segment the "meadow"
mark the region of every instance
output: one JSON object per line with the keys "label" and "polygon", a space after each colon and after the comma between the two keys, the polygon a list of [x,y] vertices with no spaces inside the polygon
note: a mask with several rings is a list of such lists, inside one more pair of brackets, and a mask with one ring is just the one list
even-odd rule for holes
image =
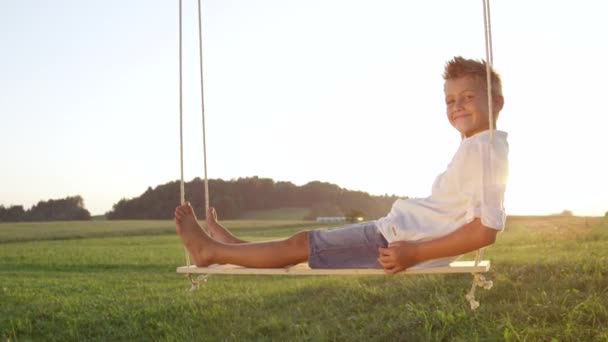
{"label": "meadow", "polygon": [[[608,341],[608,218],[556,217],[509,217],[505,232],[500,234],[497,243],[485,252],[492,261],[492,270],[487,274],[495,283],[491,290],[478,290],[479,310],[471,311],[464,296],[471,283],[471,275],[363,276],[212,276],[198,290],[192,291],[187,279],[175,273],[175,268],[184,264],[184,252],[170,221],[106,221],[0,224],[0,341],[126,341],[323,340],[402,341]],[[312,225],[306,221],[252,220],[223,222],[238,235],[252,239],[280,237]]]}

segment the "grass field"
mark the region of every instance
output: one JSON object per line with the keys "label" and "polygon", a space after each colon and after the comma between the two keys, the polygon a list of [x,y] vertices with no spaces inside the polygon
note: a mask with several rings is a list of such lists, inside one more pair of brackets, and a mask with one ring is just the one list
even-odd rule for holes
{"label": "grass field", "polygon": [[260,210],[247,212],[243,213],[239,218],[246,220],[283,220],[287,219],[296,220],[302,220],[309,214],[310,210],[309,208],[280,208],[278,209]]}
{"label": "grass field", "polygon": [[[470,275],[321,277],[255,276],[214,276],[197,291],[189,292],[189,281],[175,274],[175,267],[184,264],[184,253],[170,221],[105,221],[58,223],[0,224],[0,337],[1,341],[160,340],[165,341],[262,340],[494,341],[608,341],[608,219],[567,217],[509,217],[506,230],[486,253],[494,264],[489,276],[496,282],[493,289],[477,293],[482,305],[477,311],[471,313],[464,296],[470,285]],[[254,239],[283,236],[310,225],[301,221],[237,221],[224,223],[239,235]]]}

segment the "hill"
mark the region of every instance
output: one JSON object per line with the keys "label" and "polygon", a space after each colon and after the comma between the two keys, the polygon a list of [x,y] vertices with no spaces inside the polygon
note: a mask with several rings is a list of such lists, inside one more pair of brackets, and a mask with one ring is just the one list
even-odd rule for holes
{"label": "hill", "polygon": [[[344,189],[334,184],[314,181],[298,187],[291,182],[277,181],[268,178],[250,177],[230,180],[214,179],[209,180],[210,205],[215,207],[223,219],[236,219],[245,218],[253,212],[292,208],[304,208],[307,212],[303,218],[313,219],[319,216],[364,216],[367,220],[384,216],[398,197],[393,195],[373,196],[365,192]],[[153,188],[149,187],[142,195],[129,199],[121,199],[106,215],[108,219],[170,219],[176,206],[179,202],[179,181],[173,181]],[[185,184],[186,199],[193,205],[199,218],[204,218],[204,183],[199,177]]]}

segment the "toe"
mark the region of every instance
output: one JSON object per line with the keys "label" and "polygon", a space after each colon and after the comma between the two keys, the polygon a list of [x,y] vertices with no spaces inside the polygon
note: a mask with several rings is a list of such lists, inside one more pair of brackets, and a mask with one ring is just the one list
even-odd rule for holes
{"label": "toe", "polygon": [[213,220],[217,220],[217,213],[214,207],[210,207],[208,211],[208,217],[212,219]]}

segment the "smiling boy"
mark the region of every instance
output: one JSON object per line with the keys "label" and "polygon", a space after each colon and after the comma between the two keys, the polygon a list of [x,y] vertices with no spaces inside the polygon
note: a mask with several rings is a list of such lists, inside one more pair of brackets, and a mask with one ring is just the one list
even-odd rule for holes
{"label": "smiling boy", "polygon": [[[269,268],[286,266],[308,261],[310,268],[383,268],[386,273],[397,273],[415,265],[422,267],[448,263],[463,254],[494,243],[497,232],[505,228],[503,201],[508,171],[508,152],[507,133],[499,131],[489,132],[490,124],[486,80],[486,67],[484,62],[456,57],[446,63],[443,76],[447,118],[462,138],[459,148],[445,171],[436,178],[430,196],[423,198],[397,199],[387,216],[377,220],[334,229],[319,229],[299,232],[285,239],[275,241],[249,242],[237,238],[217,221],[217,215],[212,207],[208,212],[206,221],[210,236],[201,228],[190,205],[186,203],[175,210],[177,232],[198,267],[213,264],[234,264],[249,267]],[[495,121],[504,104],[500,76],[491,71],[493,120]]]}

